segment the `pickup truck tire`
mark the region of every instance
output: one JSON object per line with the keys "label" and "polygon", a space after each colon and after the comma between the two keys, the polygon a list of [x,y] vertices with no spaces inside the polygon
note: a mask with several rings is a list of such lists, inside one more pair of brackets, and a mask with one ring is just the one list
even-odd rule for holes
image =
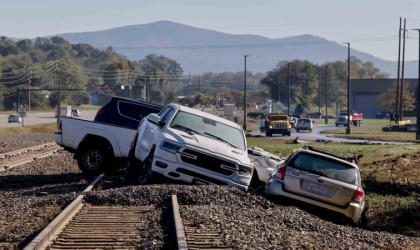
{"label": "pickup truck tire", "polygon": [[151,184],[154,180],[154,175],[155,175],[152,170],[152,166],[154,155],[153,157],[153,152],[147,156],[142,164],[138,165],[137,178],[136,178],[138,182],[140,185],[144,185]]}
{"label": "pickup truck tire", "polygon": [[135,182],[138,177],[138,170],[141,164],[141,160],[140,162],[135,156],[134,149],[135,151],[135,145],[133,145],[130,149],[128,154],[126,170],[125,171],[125,177],[127,181],[131,182]]}
{"label": "pickup truck tire", "polygon": [[92,175],[96,175],[103,172],[108,172],[108,165],[112,160],[109,151],[103,146],[95,146],[90,144],[86,145],[79,149],[77,160],[78,165],[81,170],[86,174]]}

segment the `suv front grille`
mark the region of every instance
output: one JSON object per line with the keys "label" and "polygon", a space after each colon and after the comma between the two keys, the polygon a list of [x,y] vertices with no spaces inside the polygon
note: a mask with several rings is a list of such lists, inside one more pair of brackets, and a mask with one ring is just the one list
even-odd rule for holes
{"label": "suv front grille", "polygon": [[[228,176],[234,173],[237,168],[235,163],[226,161],[197,151],[189,149],[185,149],[181,154],[181,158],[182,162],[201,168],[216,172],[223,175]],[[225,169],[229,167],[231,169]]]}

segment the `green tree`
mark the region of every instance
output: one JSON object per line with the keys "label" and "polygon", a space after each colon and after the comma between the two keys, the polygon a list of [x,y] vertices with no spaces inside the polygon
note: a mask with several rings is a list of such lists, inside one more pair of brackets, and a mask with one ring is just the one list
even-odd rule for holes
{"label": "green tree", "polygon": [[[381,93],[378,97],[377,102],[377,106],[382,108],[386,108],[388,110],[395,110],[396,104],[397,82],[395,81],[386,91]],[[412,111],[415,107],[415,100],[414,93],[409,92],[409,82],[405,80],[403,87],[403,99],[402,97],[403,105],[403,111]]]}
{"label": "green tree", "polygon": [[[270,98],[277,101],[287,104],[289,91],[289,69],[290,71],[290,95],[291,107],[300,104],[305,108],[309,108],[313,104],[317,97],[317,91],[319,83],[319,68],[315,65],[307,61],[295,60],[291,62],[281,61],[277,65],[273,70],[269,71],[266,77],[261,80],[260,84],[267,86],[270,90]],[[280,100],[278,99],[280,94]]]}

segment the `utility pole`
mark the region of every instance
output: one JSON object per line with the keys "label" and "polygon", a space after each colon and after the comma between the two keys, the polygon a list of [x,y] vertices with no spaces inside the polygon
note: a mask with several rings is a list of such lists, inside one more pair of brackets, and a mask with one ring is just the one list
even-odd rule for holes
{"label": "utility pole", "polygon": [[325,116],[325,124],[328,124],[328,69],[330,66],[331,65],[327,65],[325,69],[325,107],[326,111]]}
{"label": "utility pole", "polygon": [[243,126],[243,130],[246,131],[247,127],[246,122],[246,78],[247,70],[246,65],[247,57],[250,55],[245,55],[244,58],[244,98],[243,102],[244,106],[243,108],[244,112],[243,118],[244,118]]}
{"label": "utility pole", "polygon": [[58,79],[58,96],[57,113],[57,127],[58,127],[60,122],[61,116],[61,82],[59,78]]}
{"label": "utility pole", "polygon": [[31,66],[29,66],[28,71],[28,111],[32,110],[31,109],[31,95],[30,97],[31,93],[30,89],[31,81]]}
{"label": "utility pole", "polygon": [[288,61],[287,65],[288,75],[288,115],[290,115],[290,64]]}
{"label": "utility pole", "polygon": [[319,70],[319,77],[318,92],[318,108],[319,118],[321,118],[321,81],[322,83],[321,78],[321,70]]}
{"label": "utility pole", "polygon": [[419,32],[419,48],[418,67],[418,81],[416,93],[416,124],[417,128],[416,133],[416,140],[420,140],[420,29],[413,29],[416,30]]}
{"label": "utility pole", "polygon": [[279,74],[278,81],[278,103],[281,104],[281,97],[280,88],[282,87],[280,85],[281,81],[280,76]]}
{"label": "utility pole", "polygon": [[402,56],[402,57],[401,76],[400,91],[400,95],[399,102],[400,100],[399,111],[400,115],[399,116],[399,120],[402,121],[403,115],[403,100],[404,82],[404,74],[405,56],[405,40],[406,35],[405,34],[407,30],[406,29],[406,18],[404,18],[403,39]]}
{"label": "utility pole", "polygon": [[350,119],[350,43],[344,43],[348,45],[348,60],[347,58],[348,67],[347,74],[348,72],[347,87],[347,114],[348,112],[347,119],[347,123],[346,134],[351,134]]}
{"label": "utility pole", "polygon": [[54,71],[54,90],[56,88],[57,78],[57,62],[55,62]]}
{"label": "utility pole", "polygon": [[400,73],[401,55],[401,37],[402,23],[402,19],[400,16],[399,34],[398,54],[398,58],[397,75],[397,85],[396,94],[396,98],[395,102],[396,102],[395,112],[398,116],[396,117],[399,117],[399,98],[400,80]]}
{"label": "utility pole", "polygon": [[144,95],[143,93],[144,100],[147,100],[147,87],[146,78],[146,74],[144,74]]}

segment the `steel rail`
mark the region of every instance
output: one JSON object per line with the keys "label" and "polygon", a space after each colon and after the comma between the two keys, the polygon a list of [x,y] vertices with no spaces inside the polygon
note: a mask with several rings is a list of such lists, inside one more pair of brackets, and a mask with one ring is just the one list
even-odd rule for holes
{"label": "steel rail", "polygon": [[[44,158],[52,155],[58,151],[61,147],[54,143],[46,143],[48,144],[43,144],[32,147],[27,148],[6,153],[0,154],[0,172],[8,170],[15,167],[32,161],[38,159]],[[46,149],[52,147],[54,148],[45,152]],[[38,153],[35,152],[41,150],[45,150]],[[15,161],[14,158],[18,158]]]}
{"label": "steel rail", "polygon": [[[45,228],[24,248],[24,250],[45,249],[57,235],[61,232],[64,227],[74,216],[78,212],[79,212],[83,205],[82,200],[83,202],[84,195],[80,195],[72,202]],[[83,192],[90,192],[94,186],[103,178],[104,174],[100,174]]]}

